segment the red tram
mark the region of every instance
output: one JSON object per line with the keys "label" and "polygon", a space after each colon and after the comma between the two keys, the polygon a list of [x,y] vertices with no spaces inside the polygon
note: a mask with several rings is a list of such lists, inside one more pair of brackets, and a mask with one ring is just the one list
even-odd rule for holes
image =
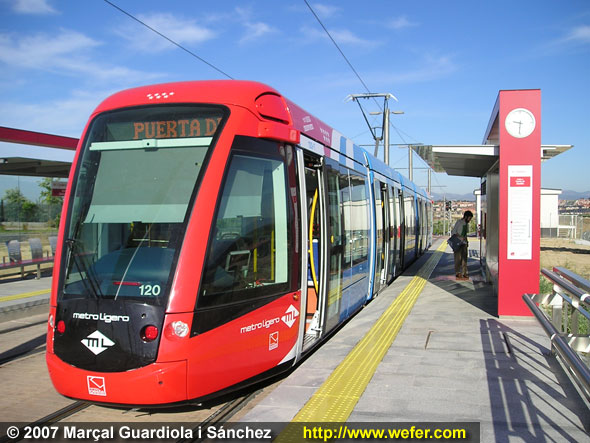
{"label": "red tram", "polygon": [[204,81],[154,85],[122,91],[104,100],[91,116],[81,138],[72,167],[61,220],[50,306],[46,359],[53,385],[64,396],[100,403],[134,405],[158,405],[200,401],[256,381],[290,367],[386,286],[431,243],[431,200],[425,192],[266,85],[241,81]]}

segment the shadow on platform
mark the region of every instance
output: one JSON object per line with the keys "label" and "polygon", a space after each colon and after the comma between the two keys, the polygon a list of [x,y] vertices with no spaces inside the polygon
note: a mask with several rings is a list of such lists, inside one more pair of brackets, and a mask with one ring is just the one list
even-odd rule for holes
{"label": "shadow on platform", "polygon": [[465,281],[456,279],[454,271],[454,260],[452,252],[445,252],[433,273],[429,282],[446,291],[450,294],[470,304],[491,316],[497,317],[498,297],[494,292],[491,284],[486,282],[481,269],[478,255],[468,259],[468,264],[469,280]]}
{"label": "shadow on platform", "polygon": [[[480,324],[493,426],[496,441],[511,441],[516,437],[524,440],[537,442],[554,441],[556,437],[565,441],[579,441],[579,429],[575,423],[585,424],[585,431],[590,432],[590,410],[580,406],[584,403],[580,395],[549,349],[538,343],[547,338],[536,334],[532,328],[527,328],[523,320],[511,320],[481,319]],[[571,422],[571,428],[562,426],[564,422]],[[509,325],[513,322],[519,331]],[[520,331],[527,331],[526,335]]]}

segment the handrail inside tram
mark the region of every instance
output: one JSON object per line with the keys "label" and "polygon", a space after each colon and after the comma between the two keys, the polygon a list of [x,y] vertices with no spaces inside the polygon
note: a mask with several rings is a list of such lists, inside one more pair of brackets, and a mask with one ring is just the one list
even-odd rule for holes
{"label": "handrail inside tram", "polygon": [[314,226],[313,221],[315,217],[315,213],[317,204],[318,194],[318,190],[316,189],[314,196],[310,213],[309,236],[309,252],[311,272],[314,285],[317,294],[319,294],[319,290],[315,265],[313,249],[313,230]]}

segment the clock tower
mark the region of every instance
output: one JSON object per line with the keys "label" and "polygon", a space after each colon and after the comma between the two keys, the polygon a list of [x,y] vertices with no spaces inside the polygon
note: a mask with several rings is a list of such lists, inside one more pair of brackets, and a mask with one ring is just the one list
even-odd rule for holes
{"label": "clock tower", "polygon": [[498,315],[530,315],[530,311],[521,298],[524,293],[537,293],[539,289],[540,261],[540,200],[541,176],[541,90],[505,90],[499,92],[497,105],[499,133],[499,172],[498,184],[499,188],[498,227]]}

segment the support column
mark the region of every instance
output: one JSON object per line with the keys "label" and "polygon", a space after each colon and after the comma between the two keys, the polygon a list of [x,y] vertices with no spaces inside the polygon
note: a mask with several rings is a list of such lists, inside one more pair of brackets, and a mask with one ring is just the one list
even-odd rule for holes
{"label": "support column", "polygon": [[539,293],[540,261],[540,213],[541,165],[541,90],[511,90],[500,91],[498,100],[499,158],[498,283],[498,316],[530,316],[531,312],[522,300],[523,293]]}

